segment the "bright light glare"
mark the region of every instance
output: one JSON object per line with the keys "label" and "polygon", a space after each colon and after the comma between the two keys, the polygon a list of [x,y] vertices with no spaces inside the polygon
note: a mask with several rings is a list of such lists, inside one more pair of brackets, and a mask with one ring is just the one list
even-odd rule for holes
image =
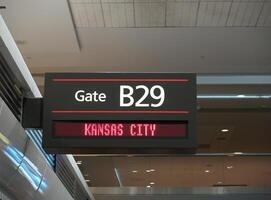
{"label": "bright light glare", "polygon": [[197,95],[197,98],[200,99],[270,99],[271,97],[271,95]]}
{"label": "bright light glare", "polygon": [[244,95],[237,95],[237,97],[242,98],[247,97]]}
{"label": "bright light glare", "polygon": [[237,155],[242,155],[244,153],[240,152],[235,152],[232,154]]}
{"label": "bright light glare", "polygon": [[157,171],[154,169],[147,169],[146,172],[148,173]]}
{"label": "bright light glare", "polygon": [[82,163],[82,161],[77,161],[76,163],[77,165],[81,165]]}

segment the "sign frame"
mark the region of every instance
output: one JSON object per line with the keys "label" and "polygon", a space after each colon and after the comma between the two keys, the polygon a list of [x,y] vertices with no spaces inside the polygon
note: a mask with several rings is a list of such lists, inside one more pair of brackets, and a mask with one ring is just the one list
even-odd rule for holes
{"label": "sign frame", "polygon": [[[194,151],[197,146],[196,129],[196,74],[170,73],[45,73],[45,88],[43,106],[43,148],[49,153],[80,153],[103,154],[115,154],[119,155],[128,154],[176,154]],[[183,80],[177,83],[184,84],[184,91],[179,91],[184,98],[185,104],[184,109],[178,110],[169,110],[168,108],[159,110],[155,108],[147,109],[132,109],[130,114],[126,109],[111,109],[112,113],[82,112],[82,109],[72,109],[66,110],[56,109],[59,107],[54,107],[54,97],[59,97],[65,99],[70,89],[71,84],[76,84],[79,88],[88,83],[88,80],[98,80],[98,86],[102,85],[106,85],[107,80],[113,80],[122,84],[132,80],[132,85],[145,83],[150,85],[159,83],[174,89],[172,85],[175,80]],[[120,138],[92,138],[68,138],[54,137],[52,129],[54,120],[59,121],[99,121],[103,122],[110,121],[128,122],[139,121],[145,122],[154,121],[170,122],[171,121],[183,121],[188,123],[188,136],[185,138]],[[66,99],[63,106],[58,98],[57,100],[58,106],[69,107],[69,99]],[[168,102],[169,106],[176,107],[177,103]],[[110,87],[115,83],[108,81]],[[167,83],[162,81],[167,79]],[[60,87],[64,90],[59,91]],[[123,112],[116,113],[118,110]],[[75,113],[76,110],[81,112]],[[70,112],[62,112],[64,111],[72,111]],[[174,111],[182,111],[180,112],[172,112]],[[82,85],[79,80],[82,80]],[[142,82],[144,80],[147,82]]]}

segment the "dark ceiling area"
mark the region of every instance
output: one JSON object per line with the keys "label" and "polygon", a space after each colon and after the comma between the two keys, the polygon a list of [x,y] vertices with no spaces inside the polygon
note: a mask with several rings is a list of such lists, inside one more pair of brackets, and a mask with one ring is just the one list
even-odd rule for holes
{"label": "dark ceiling area", "polygon": [[196,155],[154,156],[136,156],[130,155],[115,157],[98,157],[87,155],[75,155],[75,159],[79,162],[79,167],[91,187],[135,186],[151,187],[158,186],[197,187],[204,187],[221,185],[228,186],[271,186],[270,156],[263,156],[271,154],[271,147],[270,143],[271,139],[271,113],[269,109],[219,109],[202,110],[198,112],[197,124],[198,142],[198,147]]}

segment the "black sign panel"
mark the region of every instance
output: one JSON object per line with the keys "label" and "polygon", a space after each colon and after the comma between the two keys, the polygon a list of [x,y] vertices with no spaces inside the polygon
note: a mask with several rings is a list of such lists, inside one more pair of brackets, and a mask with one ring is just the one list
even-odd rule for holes
{"label": "black sign panel", "polygon": [[112,153],[116,154],[131,153],[135,154],[144,153],[157,153],[182,152],[184,149],[196,147],[195,137],[196,97],[196,74],[165,73],[50,73],[45,75],[45,87],[43,117],[43,125],[44,135],[43,146],[48,152],[55,153]]}

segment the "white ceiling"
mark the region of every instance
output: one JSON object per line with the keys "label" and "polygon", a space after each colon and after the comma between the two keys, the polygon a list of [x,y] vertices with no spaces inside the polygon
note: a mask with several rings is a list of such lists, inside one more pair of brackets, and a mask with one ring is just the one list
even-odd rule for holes
{"label": "white ceiling", "polygon": [[[64,0],[53,1],[33,0],[18,1],[14,0],[4,0],[6,9],[0,10],[18,45],[32,73],[36,74],[52,71],[77,71],[81,72],[112,71],[132,72],[137,71],[174,72],[219,73],[271,73],[271,0],[214,0],[210,1],[204,0],[184,0],[178,1],[166,0],[74,0],[70,1],[72,14],[70,11],[68,1]],[[74,28],[72,15],[76,23]]]}
{"label": "white ceiling", "polygon": [[14,0],[3,0],[3,4],[7,9],[1,9],[0,12],[4,19],[10,31],[18,45],[19,45],[23,55],[30,55],[34,52],[41,55],[50,53],[77,52],[80,50],[78,45],[70,11],[67,2],[63,0],[54,1],[56,0],[26,0],[22,1]]}

